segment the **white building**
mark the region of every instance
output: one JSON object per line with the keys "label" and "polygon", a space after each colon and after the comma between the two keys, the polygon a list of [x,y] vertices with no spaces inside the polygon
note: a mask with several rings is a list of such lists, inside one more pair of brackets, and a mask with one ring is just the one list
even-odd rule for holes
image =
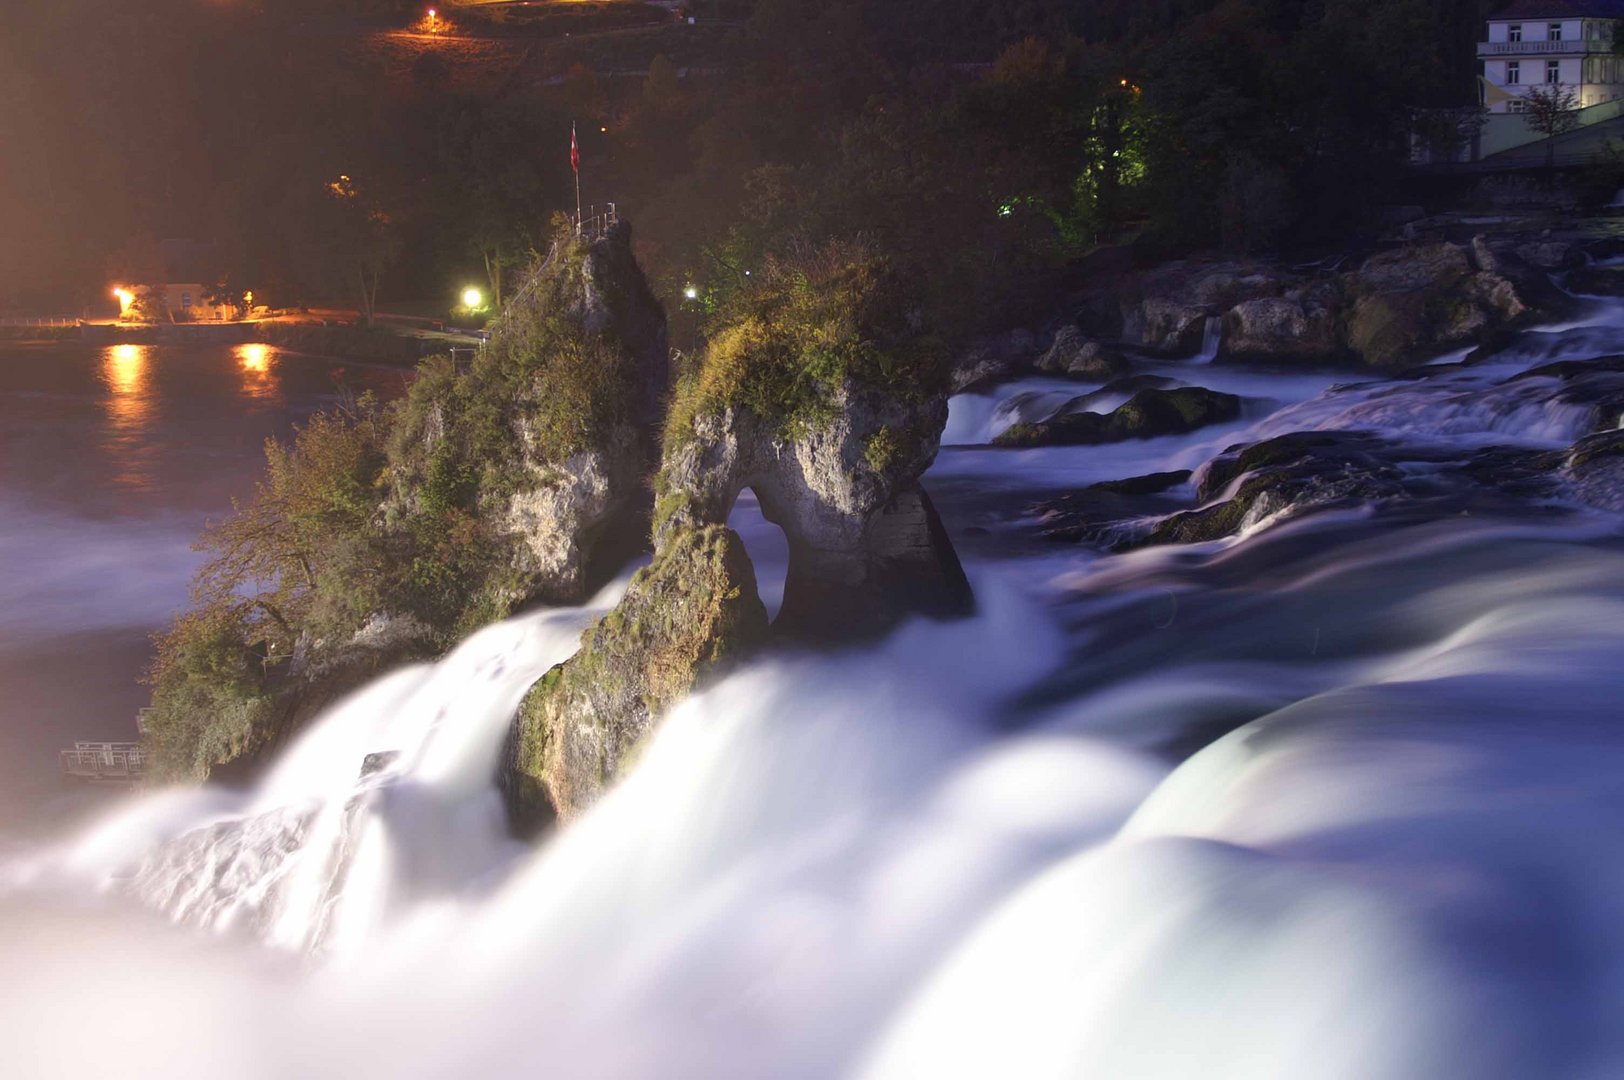
{"label": "white building", "polygon": [[1615,20],[1624,18],[1624,0],[1515,0],[1488,21],[1488,41],[1479,44],[1478,55],[1483,64],[1483,102],[1492,114],[1523,112],[1523,96],[1534,86],[1553,85],[1574,91],[1578,106],[1584,108],[1624,98],[1624,58],[1612,54]]}

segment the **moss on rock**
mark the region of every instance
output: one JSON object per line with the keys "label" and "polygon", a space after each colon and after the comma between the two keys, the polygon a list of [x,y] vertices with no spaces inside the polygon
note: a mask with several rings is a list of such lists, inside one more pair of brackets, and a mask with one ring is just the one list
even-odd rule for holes
{"label": "moss on rock", "polygon": [[767,617],[742,540],[728,528],[714,526],[680,532],[667,540],[650,566],[637,573],[621,603],[584,634],[581,652],[536,683],[522,704],[509,745],[502,781],[511,818],[520,832],[532,829],[555,812],[567,818],[591,803],[617,777],[659,717],[706,680],[739,660],[766,639]]}

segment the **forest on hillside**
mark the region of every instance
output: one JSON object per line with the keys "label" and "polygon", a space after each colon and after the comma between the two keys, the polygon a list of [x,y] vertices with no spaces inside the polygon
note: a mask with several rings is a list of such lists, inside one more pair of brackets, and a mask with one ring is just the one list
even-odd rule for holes
{"label": "forest on hillside", "polygon": [[769,253],[826,237],[864,235],[928,277],[941,318],[975,321],[1105,240],[1131,238],[1157,253],[1213,245],[1250,252],[1310,242],[1345,231],[1396,191],[1412,110],[1473,100],[1473,45],[1491,0],[829,0],[757,0],[744,20],[706,38],[702,64],[657,54],[642,73],[604,72],[586,64],[492,83],[459,77],[458,66],[496,63],[478,50],[425,47],[407,64],[383,62],[379,34],[412,18],[409,4],[66,0],[10,15],[20,32],[0,38],[0,93],[23,106],[0,113],[0,140],[28,151],[6,155],[0,177],[0,307],[66,296],[98,303],[110,278],[139,273],[159,238],[186,237],[216,244],[227,280],[277,304],[347,301],[357,260],[380,265],[384,302],[446,299],[471,275],[494,286],[533,259],[554,215],[575,207],[568,151],[571,124],[579,130],[588,202],[614,201],[636,225],[639,254],[668,303],[693,286],[705,306]]}

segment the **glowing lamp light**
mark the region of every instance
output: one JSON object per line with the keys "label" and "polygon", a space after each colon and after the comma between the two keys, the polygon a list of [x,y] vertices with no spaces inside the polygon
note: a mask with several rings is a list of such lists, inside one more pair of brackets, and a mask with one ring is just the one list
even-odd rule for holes
{"label": "glowing lamp light", "polygon": [[128,314],[130,308],[133,302],[134,294],[130,290],[120,287],[115,287],[112,291],[112,295],[119,301],[121,316]]}
{"label": "glowing lamp light", "polygon": [[463,291],[461,298],[464,306],[469,309],[476,309],[482,306],[483,300],[482,294],[478,288],[469,287]]}
{"label": "glowing lamp light", "polygon": [[684,296],[688,301],[697,300],[699,293],[698,289],[694,286],[690,285],[684,289]]}

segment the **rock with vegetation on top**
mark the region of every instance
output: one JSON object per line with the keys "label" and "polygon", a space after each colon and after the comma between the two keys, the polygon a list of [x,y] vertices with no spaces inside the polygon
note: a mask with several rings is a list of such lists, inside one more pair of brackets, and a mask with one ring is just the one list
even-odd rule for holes
{"label": "rock with vegetation on top", "polygon": [[532,688],[513,727],[499,778],[514,829],[522,835],[586,808],[617,778],[667,709],[766,642],[770,629],[743,543],[724,523],[744,487],[754,489],[765,514],[783,528],[791,548],[784,602],[772,636],[849,640],[882,630],[907,614],[957,615],[969,612],[973,599],[949,540],[917,480],[934,457],[946,416],[945,377],[937,356],[908,333],[896,284],[879,258],[861,245],[834,244],[814,254],[766,262],[749,289],[726,305],[704,354],[685,372],[671,404],[657,489],[654,562],[635,577],[619,606],[584,635],[582,650]]}
{"label": "rock with vegetation on top", "polygon": [[906,615],[953,616],[969,612],[973,601],[963,571],[919,479],[936,456],[948,410],[936,355],[909,333],[898,316],[897,284],[873,254],[859,247],[837,246],[797,263],[766,268],[753,292],[739,299],[695,368],[685,375],[674,399],[657,487],[656,534],[724,523],[742,489],[752,489],[765,516],[783,529],[790,551],[784,601],[774,633],[812,639],[848,639],[882,631]]}
{"label": "rock with vegetation on top", "polygon": [[664,316],[631,253],[629,229],[623,224],[593,242],[565,234],[504,308],[488,343],[465,375],[433,370],[414,387],[397,443],[393,510],[443,505],[466,508],[482,517],[508,550],[500,579],[490,581],[493,605],[498,611],[531,602],[579,603],[641,545],[649,505],[645,480],[657,461],[658,424],[669,381],[669,357]]}
{"label": "rock with vegetation on top", "polygon": [[548,673],[527,695],[511,731],[499,780],[515,832],[531,835],[555,816],[572,817],[596,800],[627,765],[663,714],[710,678],[721,674],[765,641],[768,627],[753,568],[739,536],[724,527],[712,526],[669,533],[651,565],[636,574],[619,606],[584,633],[580,652]]}
{"label": "rock with vegetation on top", "polygon": [[1494,249],[1479,236],[1470,249],[1444,242],[1409,246],[1375,254],[1345,280],[1352,303],[1346,321],[1346,343],[1351,352],[1369,367],[1391,370],[1419,363],[1444,349],[1476,343],[1533,314],[1535,300],[1554,292],[1546,278],[1511,251]]}
{"label": "rock with vegetation on top", "polygon": [[1241,398],[1199,387],[1181,387],[1174,389],[1144,388],[1110,414],[1062,411],[1049,421],[1032,424],[1015,424],[994,439],[994,446],[1017,448],[1048,446],[1092,445],[1191,432],[1205,426],[1235,420],[1240,416]]}

